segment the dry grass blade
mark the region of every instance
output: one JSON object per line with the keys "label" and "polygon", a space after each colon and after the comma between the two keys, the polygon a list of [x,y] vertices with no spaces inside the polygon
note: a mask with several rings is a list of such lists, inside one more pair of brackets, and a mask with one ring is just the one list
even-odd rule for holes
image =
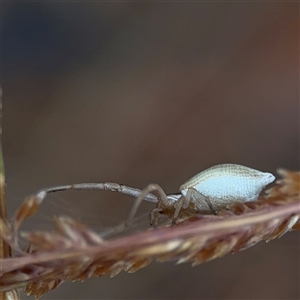
{"label": "dry grass blade", "polygon": [[[6,243],[4,239],[4,235],[8,236],[10,232],[5,231],[6,226],[2,226],[5,224],[1,220],[7,220],[7,211],[5,197],[5,178],[3,158],[2,151],[2,87],[0,87],[0,220],[0,255],[0,259],[4,259],[10,257],[11,257],[11,250],[8,243]],[[0,299],[7,300],[18,300],[19,296],[17,290],[12,289],[8,291],[0,291]]]}
{"label": "dry grass blade", "polygon": [[18,230],[22,222],[27,218],[35,214],[37,211],[39,207],[42,202],[40,198],[36,197],[30,197],[24,201],[24,204],[20,206],[20,208],[16,211],[15,215],[15,219],[14,226],[15,230]]}
{"label": "dry grass blade", "polygon": [[[93,276],[109,275],[113,277],[122,271],[134,272],[147,265],[154,260],[165,261],[190,262],[194,265],[231,253],[246,249],[263,240],[269,241],[282,235],[290,230],[299,229],[300,207],[300,173],[280,170],[283,179],[279,180],[276,186],[267,191],[267,195],[254,203],[234,205],[229,211],[222,211],[216,216],[210,215],[202,216],[198,215],[182,218],[180,223],[176,226],[153,229],[110,240],[103,240],[94,232],[82,224],[68,217],[59,217],[55,218],[56,231],[43,232],[35,231],[21,234],[27,240],[30,246],[27,253],[21,253],[20,257],[2,259],[1,282],[1,289],[6,290],[26,286],[26,293],[39,297],[50,290],[55,288],[65,280],[84,280]],[[14,247],[18,247],[16,240],[11,237],[12,233],[8,225],[2,223],[6,230],[3,238]]]}

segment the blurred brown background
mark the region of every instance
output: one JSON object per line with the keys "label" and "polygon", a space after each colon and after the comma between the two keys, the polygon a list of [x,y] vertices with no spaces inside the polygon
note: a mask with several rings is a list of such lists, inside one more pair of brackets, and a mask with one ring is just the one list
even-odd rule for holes
{"label": "blurred brown background", "polygon": [[[3,143],[7,182],[7,196],[11,215],[24,197],[43,187],[68,183],[113,181],[141,188],[152,182],[160,184],[168,193],[177,191],[180,184],[198,172],[215,164],[229,162],[238,163],[265,171],[275,172],[277,168],[299,169],[299,3],[242,2],[238,3],[170,3],[140,3],[136,2],[106,3],[2,3],[2,78],[4,94]],[[42,299],[299,299],[299,234],[294,232],[268,244],[262,243],[244,252],[229,256],[192,268],[189,264],[154,263],[134,274],[123,273],[114,278],[94,278],[84,283],[66,283]],[[106,192],[68,192],[54,195],[44,206],[39,219],[28,224],[43,229],[45,218],[50,219],[53,212],[66,212],[89,223],[91,227],[111,226],[125,219],[133,202],[130,198]],[[154,206],[145,202],[140,211],[148,212]]]}

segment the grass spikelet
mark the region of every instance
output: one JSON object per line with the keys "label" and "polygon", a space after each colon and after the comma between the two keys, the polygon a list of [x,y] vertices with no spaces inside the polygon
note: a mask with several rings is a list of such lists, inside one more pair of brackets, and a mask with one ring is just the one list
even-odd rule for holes
{"label": "grass spikelet", "polygon": [[[263,240],[270,241],[281,236],[291,230],[300,229],[300,173],[283,170],[278,170],[282,178],[255,203],[236,204],[228,210],[221,211],[218,215],[204,215],[194,214],[190,216],[181,216],[179,223],[175,226],[165,226],[111,239],[103,239],[95,232],[83,224],[67,216],[54,217],[55,231],[43,231],[19,232],[19,227],[23,220],[34,213],[38,207],[38,201],[26,200],[20,207],[11,224],[6,224],[2,219],[1,224],[3,231],[3,240],[19,253],[17,257],[5,258],[1,259],[0,284],[0,289],[6,291],[25,286],[26,295],[35,295],[37,299],[47,292],[54,289],[67,280],[85,280],[93,276],[103,276],[108,275],[113,277],[123,271],[131,273],[143,268],[153,261],[174,261],[178,263],[190,262],[193,266],[224,256],[229,253],[234,253],[251,247]],[[20,236],[27,241],[26,251],[20,249],[17,236]]]}

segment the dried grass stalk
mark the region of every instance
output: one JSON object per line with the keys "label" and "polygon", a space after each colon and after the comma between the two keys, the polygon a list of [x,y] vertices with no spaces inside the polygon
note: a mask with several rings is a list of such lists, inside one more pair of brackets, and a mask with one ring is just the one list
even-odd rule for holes
{"label": "dried grass stalk", "polygon": [[194,265],[220,257],[228,253],[234,253],[248,248],[263,240],[269,241],[283,235],[288,231],[300,228],[300,173],[282,170],[278,170],[279,174],[284,177],[275,186],[267,191],[266,195],[255,202],[234,205],[230,210],[222,211],[216,216],[195,214],[191,216],[182,216],[179,224],[173,227],[169,226],[149,230],[109,240],[104,240],[86,226],[68,217],[64,216],[54,218],[56,231],[40,231],[24,232],[20,234],[28,243],[26,251],[22,251],[18,243],[18,229],[23,220],[34,213],[40,204],[38,199],[29,198],[21,205],[12,223],[1,221],[1,226],[3,230],[3,238],[16,252],[19,256],[1,259],[0,288],[5,291],[26,286],[25,290],[28,295],[34,295],[38,298],[47,292],[55,288],[66,280],[85,280],[93,276],[116,275],[123,271],[134,272],[146,266],[154,260],[162,261],[190,262]]}
{"label": "dried grass stalk", "polygon": [[[4,166],[1,145],[2,147],[2,88],[0,85],[0,219],[6,220],[7,218],[7,210],[5,198],[5,185]],[[5,258],[11,257],[11,250],[9,246],[4,240],[3,232],[5,231],[3,229],[0,223],[0,260],[7,259]],[[7,300],[19,300],[19,296],[17,290],[12,289],[8,291],[1,291],[0,289],[0,299]],[[0,270],[1,268],[1,263],[0,265]]]}

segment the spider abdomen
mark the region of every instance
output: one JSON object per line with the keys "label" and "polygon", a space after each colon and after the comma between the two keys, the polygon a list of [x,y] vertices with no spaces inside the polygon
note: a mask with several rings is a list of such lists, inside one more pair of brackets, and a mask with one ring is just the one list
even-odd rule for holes
{"label": "spider abdomen", "polygon": [[183,184],[180,188],[181,193],[186,196],[188,189],[192,188],[204,196],[213,199],[214,199],[216,203],[219,198],[221,202],[234,202],[239,201],[243,202],[256,200],[264,187],[276,179],[271,173],[263,172],[243,166],[234,164],[223,164],[212,167],[201,172]]}

